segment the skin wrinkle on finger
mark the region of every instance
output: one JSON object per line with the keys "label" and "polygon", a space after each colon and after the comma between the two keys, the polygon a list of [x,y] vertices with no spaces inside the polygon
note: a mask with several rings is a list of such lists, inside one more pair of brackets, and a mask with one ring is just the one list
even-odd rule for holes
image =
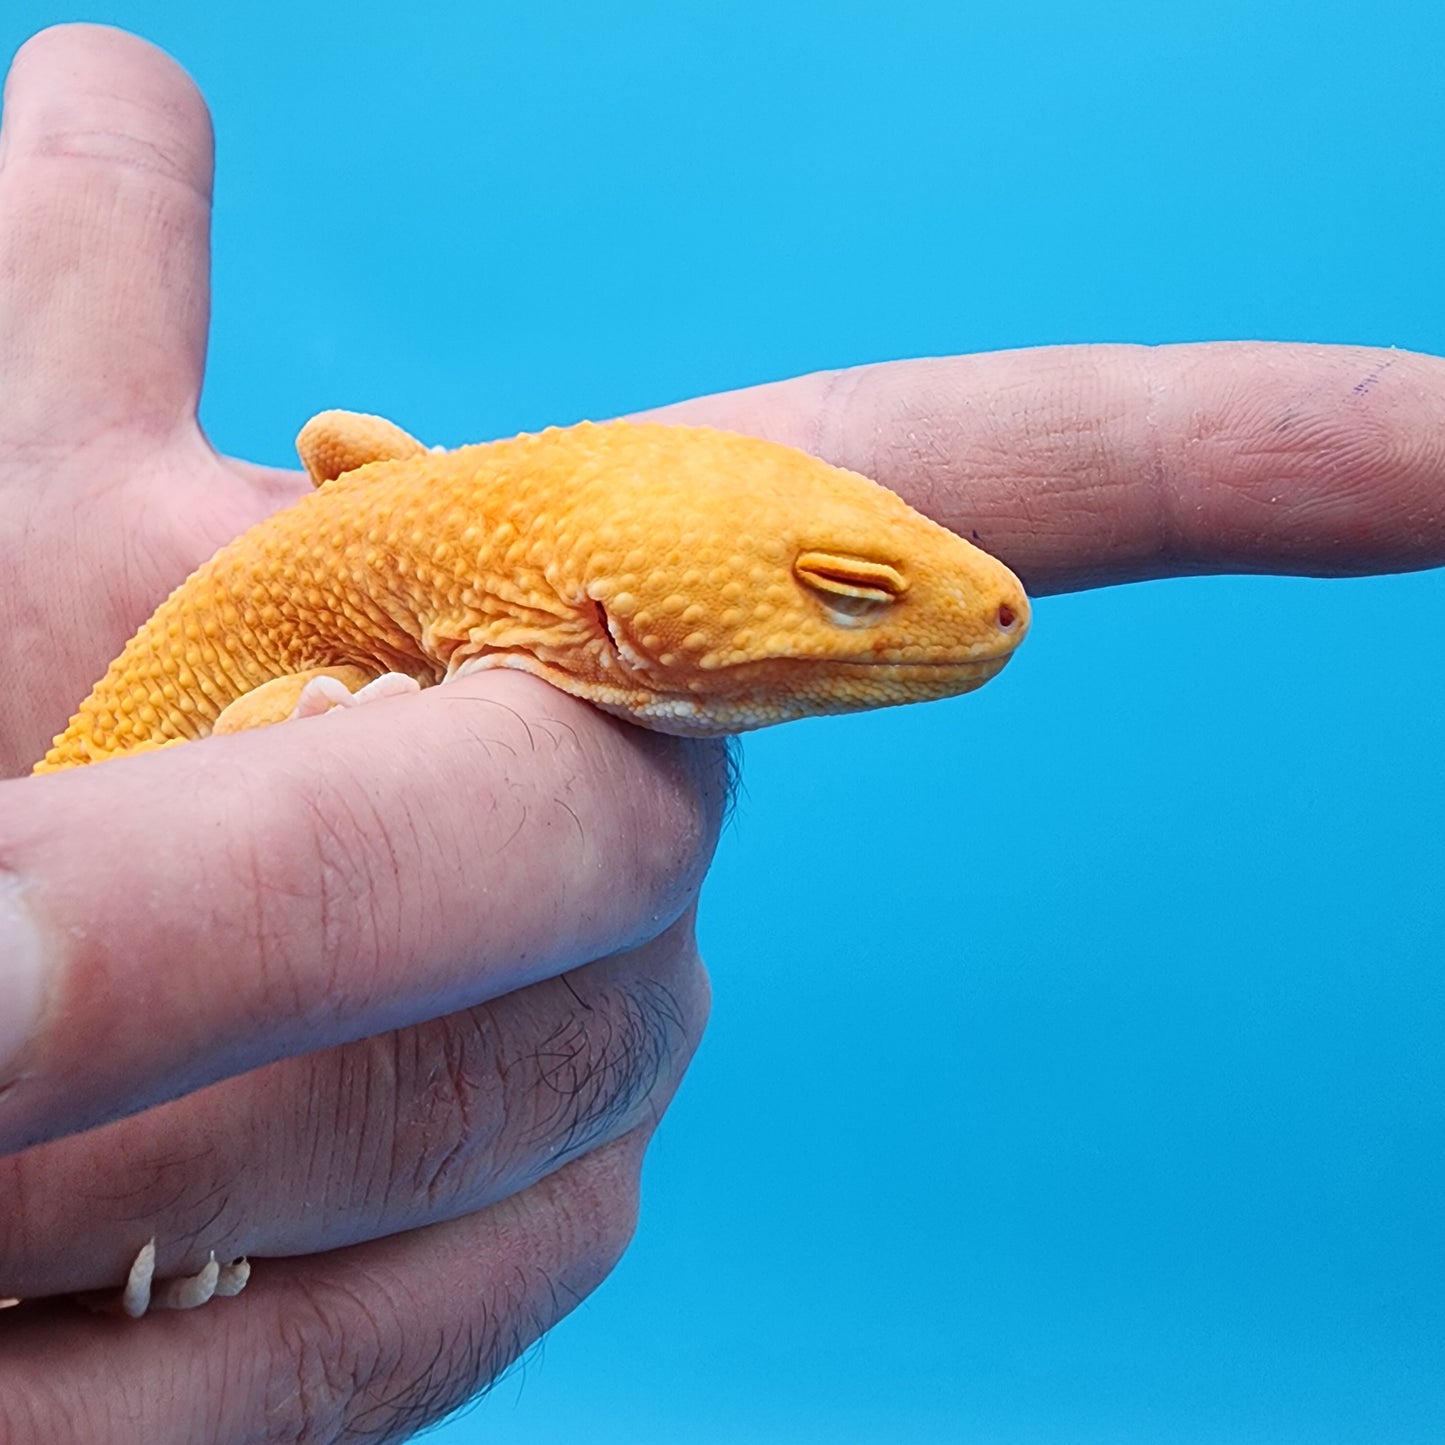
{"label": "skin wrinkle on finger", "polygon": [[[419,920],[437,916],[437,886],[431,874],[417,871],[408,878],[404,861],[443,855],[443,839],[421,837],[409,799],[384,815],[363,789],[346,784],[333,788],[323,785],[300,793],[306,813],[305,850],[317,859],[314,918],[293,916],[298,894],[292,893],[279,917],[264,917],[272,892],[264,880],[256,889],[258,984],[270,1006],[273,1001],[297,1018],[309,1017],[344,990],[349,973],[383,971],[387,960],[405,951],[401,936],[407,919],[388,905],[392,899],[408,895]],[[298,949],[298,942],[318,937],[320,948]],[[358,914],[366,919],[360,930],[354,925]]]}
{"label": "skin wrinkle on finger", "polygon": [[1212,572],[1274,572],[1340,577],[1445,564],[1445,359],[1373,348],[1277,343],[1209,343],[1152,348],[1114,345],[1069,346],[883,364],[763,386],[644,412],[647,419],[708,423],[807,447],[837,465],[865,471],[944,524],[1004,558],[1036,595],[1134,580]]}
{"label": "skin wrinkle on finger", "polygon": [[[311,1254],[472,1212],[528,1185],[598,1144],[656,1121],[677,1087],[704,1028],[710,996],[687,916],[644,948],[517,991],[495,1002],[403,1031],[284,1061],[109,1126],[0,1160],[0,1192],[11,1204],[0,1216],[0,1296],[37,1297],[113,1286],[123,1278],[138,1246],[154,1235],[163,1275],[193,1273],[214,1249],[220,1258]],[[51,1245],[58,1233],[73,1242],[62,1254]]]}
{"label": "skin wrinkle on finger", "polygon": [[[601,717],[530,678],[496,673],[403,700],[255,734],[244,734],[13,785],[0,819],[0,866],[18,879],[53,953],[53,984],[46,1021],[19,1064],[20,1081],[0,1107],[0,1134],[13,1147],[38,1141],[61,1119],[69,1129],[92,1124],[275,1059],[448,1012],[655,936],[677,917],[696,891],[720,825],[723,751],[655,737]],[[254,855],[265,867],[271,923],[269,985],[295,980],[276,1000],[248,954],[233,958],[231,975],[196,974],[194,959],[209,956],[206,939],[250,937],[259,905],[253,885],[227,871],[235,853],[231,824],[257,794],[268,798]],[[363,794],[376,817],[425,819],[421,855],[402,854],[405,830],[379,838],[356,829],[326,797]],[[478,869],[469,861],[490,851],[486,810],[471,799],[512,790],[528,821],[509,849]],[[519,753],[517,768],[475,767],[462,788],[453,753],[459,737],[488,726]],[[452,907],[440,914],[408,880],[451,867]],[[537,729],[532,752],[517,715],[570,720],[554,750]],[[177,876],[208,881],[203,908],[178,907],[170,886]],[[83,855],[74,846],[98,815],[113,819],[111,836]],[[340,862],[307,824],[313,815],[344,831]],[[555,798],[566,788],[586,828],[556,824]],[[368,919],[379,908],[385,935],[405,945],[383,953]],[[168,803],[184,818],[178,831],[164,821]],[[370,905],[342,906],[364,890]],[[317,907],[331,889],[324,921]]]}
{"label": "skin wrinkle on finger", "polygon": [[124,30],[101,25],[77,24],[46,28],[29,38],[13,55],[5,82],[0,137],[0,178],[8,164],[29,155],[76,154],[89,157],[92,144],[99,150],[98,158],[161,173],[187,187],[209,204],[213,177],[210,113],[198,89],[180,66],[157,47]]}
{"label": "skin wrinkle on finger", "polygon": [[1144,448],[1148,468],[1146,495],[1153,494],[1157,511],[1152,525],[1160,542],[1160,564],[1164,565],[1165,538],[1177,533],[1183,504],[1165,457],[1165,439],[1161,432],[1160,417],[1165,381],[1160,373],[1159,352],[1156,348],[1147,348],[1143,354],[1142,379],[1145,399],[1142,426],[1145,441]]}
{"label": "skin wrinkle on finger", "polygon": [[[209,128],[209,117],[204,108],[190,116],[179,106],[136,107],[134,96],[121,94],[103,96],[93,91],[73,122],[65,109],[55,108],[46,117],[26,116],[35,134],[17,133],[21,122],[12,119],[0,148],[0,198],[15,168],[30,163],[73,161],[138,172],[149,181],[153,176],[175,182],[208,206],[212,200],[210,164],[196,164],[197,153],[182,151],[145,132],[151,131],[179,138],[199,122]],[[112,126],[95,126],[93,122],[95,101],[114,101],[116,113]],[[12,103],[9,114],[19,114]]]}
{"label": "skin wrinkle on finger", "polygon": [[127,1322],[76,1316],[73,1306],[38,1304],[0,1314],[0,1354],[6,1361],[6,1389],[0,1393],[0,1440],[23,1426],[32,1432],[16,1439],[83,1439],[96,1445],[234,1438],[296,1440],[397,1440],[446,1414],[489,1383],[605,1276],[630,1240],[636,1219],[638,1170],[645,1138],[635,1133],[575,1161],[523,1193],[479,1213],[319,1258],[281,1262],[249,1287],[243,1305]]}

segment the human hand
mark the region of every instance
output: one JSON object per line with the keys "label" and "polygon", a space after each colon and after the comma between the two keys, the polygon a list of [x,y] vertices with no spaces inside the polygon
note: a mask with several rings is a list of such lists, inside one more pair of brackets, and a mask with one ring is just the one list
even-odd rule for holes
{"label": "human hand", "polygon": [[[999,552],[1040,592],[1148,576],[1215,570],[1370,571],[1445,561],[1440,443],[1445,364],[1428,358],[1350,348],[1200,347],[1149,352],[1132,348],[1071,348],[860,369],[686,404],[656,415],[727,425],[799,444],[884,480],[925,510]],[[99,1348],[114,1352],[153,1326],[165,1331],[169,1375],[197,1378],[227,1342],[215,1321],[257,1306],[250,1292],[238,1304],[177,1321],[144,1321],[133,1336],[108,1336],[68,1374],[54,1369],[59,1347],[52,1342],[25,1360],[32,1389],[97,1388]],[[393,1373],[357,1371],[357,1380],[316,1392],[316,1398],[378,1435],[377,1382],[405,1381],[415,1405],[433,1386],[400,1363]],[[455,1320],[456,1270],[407,1275],[407,1289],[433,1290],[436,1317]],[[266,1383],[259,1366],[230,1392],[253,1403]],[[156,1348],[153,1334],[131,1357],[145,1380]],[[301,748],[300,727],[267,737],[269,748]],[[238,767],[263,768],[263,758],[232,753]],[[252,1290],[291,1264],[269,1262]],[[383,709],[390,739],[403,710]],[[397,1273],[384,1259],[381,1298]],[[512,1238],[511,1217],[495,1216],[501,1236]],[[374,1319],[361,1334],[385,1343]],[[406,1419],[419,1424],[431,1415],[416,1407]],[[414,704],[440,710],[435,694]],[[334,1256],[303,1262],[313,1272]],[[290,1362],[290,1387],[304,1372]]]}
{"label": "human hand", "polygon": [[[631,1233],[641,1151],[701,1032],[708,994],[692,936],[692,903],[715,838],[724,788],[722,750],[644,734],[517,674],[495,674],[345,716],[0,786],[0,1152],[0,1293],[29,1301],[0,1313],[0,1440],[394,1439],[440,1416],[487,1382],[605,1275]],[[203,103],[176,68],[145,44],[114,31],[70,26],[42,34],[18,55],[7,90],[0,159],[0,656],[12,680],[0,718],[5,771],[23,772],[153,605],[221,542],[303,490],[301,478],[215,457],[193,418],[206,334],[210,134]],[[93,1317],[53,1295],[116,1284],[152,1233],[165,1275],[245,1253],[266,1257],[241,1299],[131,1322]]]}

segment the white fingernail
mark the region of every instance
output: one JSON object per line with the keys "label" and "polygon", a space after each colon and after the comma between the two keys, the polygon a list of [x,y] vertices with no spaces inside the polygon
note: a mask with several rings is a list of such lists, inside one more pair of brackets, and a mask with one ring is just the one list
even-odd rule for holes
{"label": "white fingernail", "polygon": [[0,1079],[30,1039],[38,1023],[42,1000],[43,965],[40,935],[23,900],[20,887],[13,879],[0,880]]}

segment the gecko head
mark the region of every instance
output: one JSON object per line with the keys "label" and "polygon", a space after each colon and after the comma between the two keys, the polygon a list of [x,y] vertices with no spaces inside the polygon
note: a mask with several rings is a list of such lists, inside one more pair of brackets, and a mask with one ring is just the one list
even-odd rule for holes
{"label": "gecko head", "polygon": [[661,731],[688,734],[730,733],[800,717],[942,698],[974,690],[1001,670],[1027,631],[1030,613],[1023,587],[1004,564],[920,514],[878,483],[777,444],[706,429],[636,425],[616,428],[620,445],[642,451],[625,470],[631,477],[666,476],[668,485],[612,489],[613,515],[585,562],[585,591],[597,628],[593,685],[582,690],[595,702]]}

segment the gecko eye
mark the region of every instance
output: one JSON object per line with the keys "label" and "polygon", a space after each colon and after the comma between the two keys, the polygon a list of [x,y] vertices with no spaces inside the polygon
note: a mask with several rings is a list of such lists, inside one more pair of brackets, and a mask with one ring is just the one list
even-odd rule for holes
{"label": "gecko eye", "polygon": [[891,565],[849,556],[810,550],[799,555],[794,564],[794,572],[799,581],[825,596],[826,601],[833,603],[838,599],[850,598],[865,603],[886,604],[895,600],[908,589],[906,579]]}

